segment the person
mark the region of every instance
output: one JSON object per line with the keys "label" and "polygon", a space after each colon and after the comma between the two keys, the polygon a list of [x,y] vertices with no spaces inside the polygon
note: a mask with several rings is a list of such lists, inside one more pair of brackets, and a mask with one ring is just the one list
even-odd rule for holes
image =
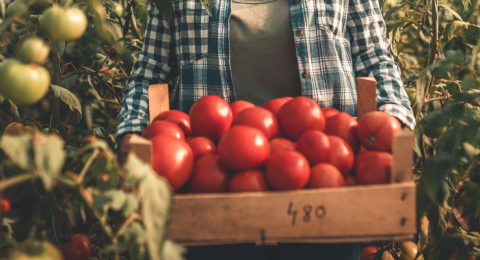
{"label": "person", "polygon": [[[377,80],[377,109],[393,115],[405,126],[413,130],[415,122],[408,97],[400,77],[400,71],[390,52],[390,43],[386,35],[386,26],[377,0],[220,0],[204,1],[205,5],[198,0],[172,0],[173,14],[170,20],[152,1],[148,5],[148,21],[146,25],[144,44],[126,88],[124,99],[119,109],[116,137],[120,160],[128,153],[128,141],[132,133],[141,133],[149,123],[148,98],[148,85],[166,83],[173,87],[178,75],[178,85],[171,99],[171,109],[177,109],[187,113],[194,102],[203,96],[210,95],[220,96],[230,103],[236,100],[245,100],[261,106],[271,99],[288,96],[306,96],[313,99],[322,107],[332,107],[356,116],[356,77],[371,76]],[[363,244],[280,244],[274,247],[258,247],[246,244],[189,248],[187,259],[327,259],[358,260]]]}

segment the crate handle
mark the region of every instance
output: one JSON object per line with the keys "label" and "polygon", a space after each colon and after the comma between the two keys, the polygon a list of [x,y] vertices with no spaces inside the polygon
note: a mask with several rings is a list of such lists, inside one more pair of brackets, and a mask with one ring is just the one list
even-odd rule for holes
{"label": "crate handle", "polygon": [[358,120],[362,117],[367,113],[373,111],[377,110],[376,93],[377,86],[376,85],[376,81],[374,77],[358,77],[357,80],[357,118]]}
{"label": "crate handle", "polygon": [[151,123],[155,117],[159,114],[165,111],[169,110],[169,93],[168,84],[153,84],[155,85],[150,85],[148,90],[149,102],[149,112],[150,117],[149,119]]}

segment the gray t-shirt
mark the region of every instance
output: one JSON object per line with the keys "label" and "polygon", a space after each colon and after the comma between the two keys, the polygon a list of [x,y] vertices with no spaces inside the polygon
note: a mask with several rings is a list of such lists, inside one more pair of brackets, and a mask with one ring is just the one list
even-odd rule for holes
{"label": "gray t-shirt", "polygon": [[294,34],[291,23],[290,12],[290,5],[288,0],[232,0],[232,12],[230,20],[230,41],[232,76],[236,100],[245,100],[260,106],[272,99],[287,96],[299,96],[301,92],[301,85],[294,41]]}

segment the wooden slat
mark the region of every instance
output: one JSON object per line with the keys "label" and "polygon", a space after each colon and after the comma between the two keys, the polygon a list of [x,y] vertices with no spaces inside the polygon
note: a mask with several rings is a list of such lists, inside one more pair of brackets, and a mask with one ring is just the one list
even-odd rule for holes
{"label": "wooden slat", "polygon": [[380,237],[409,237],[416,232],[415,215],[415,185],[412,181],[407,183],[310,190],[303,190],[287,192],[265,192],[259,193],[175,195],[175,203],[172,208],[171,222],[168,233],[170,239],[181,244],[207,244],[222,241],[230,243],[245,242],[269,243],[295,241],[307,242],[312,241],[364,241]]}
{"label": "wooden slat", "polygon": [[410,182],[414,179],[412,178],[413,156],[413,151],[414,133],[407,128],[405,128],[396,134],[395,135],[393,140],[392,149],[393,156],[391,182]]}
{"label": "wooden slat", "polygon": [[357,80],[357,118],[360,119],[364,115],[369,112],[376,110],[376,80],[372,77],[358,77]]}
{"label": "wooden slat", "polygon": [[148,92],[149,98],[149,108],[150,122],[159,114],[164,111],[169,110],[169,97],[168,84],[158,84],[154,85],[150,85],[149,88]]}
{"label": "wooden slat", "polygon": [[132,153],[136,155],[144,162],[151,164],[151,148],[151,142],[148,140],[135,134],[132,136],[129,141],[129,153]]}

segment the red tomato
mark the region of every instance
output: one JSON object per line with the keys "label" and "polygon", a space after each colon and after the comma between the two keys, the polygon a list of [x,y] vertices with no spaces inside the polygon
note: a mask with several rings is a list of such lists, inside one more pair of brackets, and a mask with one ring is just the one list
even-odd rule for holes
{"label": "red tomato", "polygon": [[287,139],[285,138],[277,137],[270,140],[271,154],[272,154],[280,150],[294,150],[296,149],[296,145],[294,143]]}
{"label": "red tomato", "polygon": [[361,254],[360,260],[373,260],[373,256],[369,256],[369,254],[371,254],[377,252],[377,247],[367,247],[365,248],[364,248]]}
{"label": "red tomato", "polygon": [[81,234],[73,234],[70,241],[62,246],[61,249],[63,255],[65,259],[74,260],[87,260],[90,258],[92,250],[92,246],[90,241],[85,235]]}
{"label": "red tomato", "polygon": [[190,119],[189,115],[181,111],[177,110],[169,110],[161,113],[154,118],[152,122],[163,120],[171,122],[175,124],[181,128],[186,138],[193,135],[190,124]]}
{"label": "red tomato", "polygon": [[337,109],[329,107],[325,108],[323,108],[322,111],[324,115],[325,118],[327,119],[329,117],[336,115],[340,113],[341,112],[337,110]]}
{"label": "red tomato", "polygon": [[345,179],[345,186],[354,186],[356,185],[356,181],[354,176],[352,174],[348,174],[344,179]]}
{"label": "red tomato", "polygon": [[239,113],[232,122],[232,126],[237,125],[245,125],[249,126],[254,127],[262,131],[268,139],[270,139],[279,134],[279,128],[277,120],[274,115],[268,110],[264,108],[258,107],[254,107],[252,108],[248,108]]}
{"label": "red tomato", "polygon": [[231,103],[230,105],[232,112],[232,116],[234,120],[236,116],[236,115],[245,109],[253,107],[255,107],[255,105],[253,103],[241,100]]}
{"label": "red tomato", "polygon": [[218,145],[218,151],[221,161],[227,168],[235,170],[242,170],[258,168],[264,164],[270,153],[270,146],[268,140],[263,133],[263,132],[253,127],[241,125],[236,125],[226,132],[219,142]]}
{"label": "red tomato", "polygon": [[2,198],[0,201],[0,210],[2,211],[0,211],[2,215],[5,215],[6,214],[10,211],[11,207],[9,200],[5,198]]}
{"label": "red tomato", "polygon": [[226,192],[227,190],[229,179],[229,173],[227,169],[220,163],[219,156],[210,154],[204,156],[197,161],[194,166],[194,169],[190,183],[191,191],[194,193],[215,193]]}
{"label": "red tomato", "polygon": [[324,132],[328,135],[334,135],[339,137],[346,141],[354,152],[357,153],[359,149],[360,145],[357,135],[357,126],[358,122],[353,117],[346,113],[340,113],[326,118],[326,122]]}
{"label": "red tomato", "polygon": [[268,184],[273,188],[277,190],[291,190],[300,189],[304,187],[308,184],[311,174],[309,165],[307,159],[303,155],[296,151],[286,150],[282,150],[271,155],[266,162],[266,176]]}
{"label": "red tomato", "polygon": [[154,171],[168,180],[174,191],[178,191],[188,180],[192,173],[194,161],[194,156],[191,148],[186,142],[166,135],[161,135],[151,139],[152,145],[152,166]]}
{"label": "red tomato", "polygon": [[344,178],[341,173],[336,167],[331,164],[327,163],[320,163],[316,165],[311,169],[311,176],[308,187],[311,188],[326,188],[341,187],[345,186],[345,182]]}
{"label": "red tomato", "polygon": [[390,115],[384,112],[378,111],[373,111],[366,114],[362,117],[358,123],[357,130],[357,134],[361,144],[368,150],[391,151],[392,147],[392,143],[394,134],[401,131],[401,125],[397,119]]}
{"label": "red tomato", "polygon": [[228,103],[220,97],[211,95],[202,98],[193,104],[190,111],[190,121],[192,130],[195,136],[203,136],[217,142],[225,132],[230,128],[232,121],[232,112]]}
{"label": "red tomato", "polygon": [[357,184],[359,185],[382,184],[390,182],[391,171],[392,161],[392,154],[385,152],[373,151],[369,151],[358,157],[355,170]]}
{"label": "red tomato", "polygon": [[349,173],[352,168],[354,164],[354,154],[348,143],[341,138],[337,136],[329,136],[330,143],[331,149],[331,157],[329,161],[334,166],[345,176]]}
{"label": "red tomato", "polygon": [[296,97],[283,105],[278,112],[278,122],[283,133],[290,139],[295,141],[299,139],[302,134],[308,130],[316,130],[323,131],[325,124],[325,119],[319,105],[312,99],[305,97]]}
{"label": "red tomato", "polygon": [[277,116],[278,110],[287,102],[293,99],[293,97],[282,97],[284,98],[279,98],[271,100],[264,104],[262,107],[270,111],[276,116]]}
{"label": "red tomato", "polygon": [[266,182],[265,175],[261,171],[257,170],[247,170],[235,174],[230,180],[229,185],[229,189],[228,187],[229,192],[252,192],[267,191],[268,187]]}
{"label": "red tomato", "polygon": [[300,138],[296,146],[296,150],[303,154],[308,160],[311,165],[314,165],[323,162],[330,162],[332,154],[332,149],[329,137],[324,133],[317,130],[307,130]]}
{"label": "red tomato", "polygon": [[194,157],[195,161],[199,159],[203,156],[207,154],[216,154],[217,150],[215,145],[210,139],[203,137],[194,137],[187,142],[190,147],[192,150]]}
{"label": "red tomato", "polygon": [[142,138],[143,137],[150,140],[155,137],[161,135],[168,135],[178,139],[183,140],[185,139],[184,134],[180,127],[179,127],[173,123],[166,121],[156,121],[147,126],[142,134]]}

